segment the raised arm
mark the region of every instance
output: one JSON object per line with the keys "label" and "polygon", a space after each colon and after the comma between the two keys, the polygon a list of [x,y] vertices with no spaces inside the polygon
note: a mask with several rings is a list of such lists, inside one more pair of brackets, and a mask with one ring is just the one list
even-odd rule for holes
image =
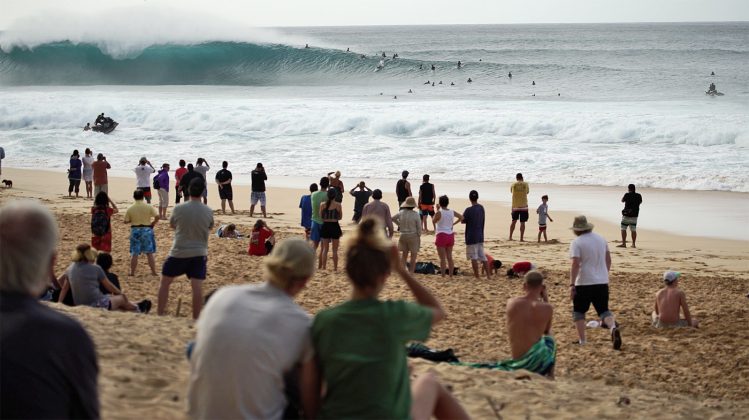
{"label": "raised arm", "polygon": [[393,269],[404,281],[411,291],[414,297],[418,303],[433,310],[432,321],[433,326],[446,318],[446,314],[440,303],[432,294],[429,290],[416,281],[404,265],[400,264],[400,258],[398,248],[395,244],[391,249],[391,261]]}

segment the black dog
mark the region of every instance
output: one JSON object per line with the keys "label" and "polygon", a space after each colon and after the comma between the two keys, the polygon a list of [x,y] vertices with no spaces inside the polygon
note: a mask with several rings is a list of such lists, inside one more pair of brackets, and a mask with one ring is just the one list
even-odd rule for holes
{"label": "black dog", "polygon": [[6,185],[4,186],[7,188],[12,188],[13,184],[11,180],[2,180],[2,183]]}

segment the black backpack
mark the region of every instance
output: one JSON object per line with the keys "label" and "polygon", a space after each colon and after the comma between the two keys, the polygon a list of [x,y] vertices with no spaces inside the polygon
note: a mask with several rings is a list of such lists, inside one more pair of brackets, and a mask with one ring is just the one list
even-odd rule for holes
{"label": "black backpack", "polygon": [[153,189],[158,190],[160,189],[160,184],[157,177],[154,177],[153,180]]}
{"label": "black backpack", "polygon": [[111,227],[109,218],[106,209],[98,209],[92,214],[91,226],[91,230],[94,236],[102,236],[109,232]]}

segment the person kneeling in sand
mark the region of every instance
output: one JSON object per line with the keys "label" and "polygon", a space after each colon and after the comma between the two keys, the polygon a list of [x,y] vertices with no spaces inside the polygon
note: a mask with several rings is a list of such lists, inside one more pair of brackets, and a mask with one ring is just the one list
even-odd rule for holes
{"label": "person kneeling in sand", "polygon": [[196,419],[214,418],[250,418],[279,419],[291,414],[294,418],[313,418],[319,393],[315,395],[300,394],[304,417],[299,416],[290,383],[315,383],[315,359],[310,337],[310,317],[293,299],[305,288],[315,271],[316,254],[307,242],[301,239],[290,239],[281,242],[264,261],[264,283],[224,287],[215,292],[198,319],[196,339],[190,358],[191,371],[188,398],[189,416]]}
{"label": "person kneeling in sand", "polygon": [[511,371],[523,369],[553,378],[556,354],[556,344],[551,334],[553,308],[548,302],[548,297],[543,275],[537,271],[530,271],[525,275],[523,289],[526,295],[509,299],[506,306],[508,335],[513,359],[492,363],[470,363],[464,364],[472,367],[506,371]]}
{"label": "person kneeling in sand", "polygon": [[[652,315],[653,326],[657,328],[666,327],[698,327],[699,323],[697,319],[692,318],[686,301],[686,294],[678,286],[681,273],[674,271],[666,271],[663,276],[666,286],[656,293],[655,304],[655,310]],[[683,309],[685,319],[680,319],[680,309]]]}

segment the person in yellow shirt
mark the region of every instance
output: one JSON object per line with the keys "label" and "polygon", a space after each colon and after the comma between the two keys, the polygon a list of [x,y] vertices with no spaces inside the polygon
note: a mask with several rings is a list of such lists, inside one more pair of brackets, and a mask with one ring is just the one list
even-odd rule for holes
{"label": "person in yellow shirt", "polygon": [[137,266],[139,254],[146,254],[148,262],[152,275],[158,275],[155,269],[155,262],[153,254],[156,252],[156,244],[153,229],[154,225],[159,221],[159,215],[155,208],[144,202],[144,192],[139,189],[134,191],[133,196],[135,202],[127,210],[124,217],[124,222],[131,224],[130,245],[131,262],[129,275],[134,277]]}
{"label": "person in yellow shirt", "polygon": [[518,219],[520,222],[520,241],[524,242],[525,224],[529,219],[528,204],[529,185],[523,179],[523,175],[520,173],[516,173],[516,182],[512,184],[510,190],[512,194],[512,220],[510,228],[509,240],[513,241],[513,235]]}

